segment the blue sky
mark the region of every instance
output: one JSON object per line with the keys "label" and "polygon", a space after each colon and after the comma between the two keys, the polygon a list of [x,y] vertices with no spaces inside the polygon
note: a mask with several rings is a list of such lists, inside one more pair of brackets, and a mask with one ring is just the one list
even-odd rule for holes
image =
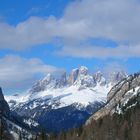
{"label": "blue sky", "polygon": [[74,68],[83,65],[87,66],[92,71],[100,70],[103,71],[108,70],[112,71],[116,69],[121,69],[131,73],[138,72],[140,69],[140,42],[139,38],[140,32],[140,21],[139,17],[140,7],[140,2],[136,0],[132,1],[123,0],[119,0],[115,2],[112,0],[57,0],[26,0],[22,1],[16,0],[13,1],[9,0],[1,0],[0,11],[0,84],[8,94],[17,91],[22,91],[28,89],[36,80],[50,72],[53,73],[60,73],[65,70],[69,73]]}
{"label": "blue sky", "polygon": [[4,20],[5,20],[9,23],[15,25],[27,19],[31,16],[47,17],[51,15],[53,15],[58,18],[63,15],[64,9],[68,3],[74,1],[72,0],[56,0],[55,2],[51,0],[40,0],[42,1],[36,0],[37,1],[32,0],[28,1],[30,0],[21,1],[17,0],[12,1],[8,0],[1,0],[0,11],[2,17],[3,15]]}

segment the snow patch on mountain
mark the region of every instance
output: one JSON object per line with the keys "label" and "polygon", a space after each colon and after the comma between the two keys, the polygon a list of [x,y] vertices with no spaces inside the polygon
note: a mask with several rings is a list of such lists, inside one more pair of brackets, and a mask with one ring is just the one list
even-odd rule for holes
{"label": "snow patch on mountain", "polygon": [[126,92],[126,93],[123,97],[119,102],[119,103],[116,108],[113,109],[115,110],[111,111],[115,113],[122,114],[123,113],[122,108],[125,107],[126,107],[125,111],[126,110],[132,107],[136,106],[137,102],[137,101],[129,105],[127,105],[128,103],[131,99],[140,96],[137,94],[140,94],[140,86],[137,87],[132,89]]}
{"label": "snow patch on mountain", "polygon": [[[123,72],[113,72],[107,80],[100,71],[94,74],[89,74],[88,69],[87,67],[83,66],[79,68],[73,69],[69,76],[67,77],[65,72],[57,78],[55,77],[51,74],[47,74],[47,76],[43,78],[43,79],[36,82],[31,89],[30,89],[24,94],[17,95],[17,94],[13,96],[5,96],[5,97],[9,104],[11,108],[21,107],[21,106],[34,100],[39,100],[40,104],[37,103],[39,102],[34,102],[34,103],[30,109],[44,104],[44,102],[48,104],[49,105],[54,103],[59,102],[59,106],[57,103],[57,107],[53,106],[55,108],[60,108],[66,106],[68,106],[75,103],[81,104],[84,106],[86,106],[96,101],[101,102],[106,102],[107,93],[109,92],[113,85],[115,85],[118,81],[122,79],[127,75]],[[41,102],[40,100],[42,100],[42,104]]]}
{"label": "snow patch on mountain", "polygon": [[70,87],[59,89],[52,90],[48,90],[41,92],[35,94],[30,96],[30,100],[41,98],[45,99],[49,99],[53,101],[54,100],[59,100],[61,103],[62,104],[58,107],[62,107],[70,105],[74,103],[77,103],[82,104],[86,106],[91,102],[98,101],[104,101],[104,102],[106,101],[106,97],[108,92],[110,89],[110,87],[102,87],[90,88],[81,90],[80,91],[78,87],[74,86],[70,86]]}
{"label": "snow patch on mountain", "polygon": [[[108,93],[111,88],[111,86],[105,86],[101,87],[100,85],[95,86],[97,87],[91,88],[87,88],[80,90],[79,87],[75,86],[73,86],[62,88],[54,89],[50,89],[43,91],[28,95],[24,96],[18,96],[18,98],[17,98],[14,96],[5,96],[6,100],[8,101],[10,106],[12,107],[13,105],[14,100],[17,103],[14,105],[21,105],[21,103],[25,103],[30,102],[34,100],[41,99],[47,101],[48,101],[48,105],[51,104],[56,101],[59,101],[60,105],[56,107],[59,108],[71,105],[71,104],[78,103],[84,105],[82,106],[86,106],[90,104],[88,103],[93,103],[94,101],[105,102],[106,102],[107,93]],[[38,106],[38,104],[34,104],[32,107],[32,109],[37,107]],[[43,102],[39,104],[39,105],[43,105]],[[55,106],[54,108],[56,108]]]}
{"label": "snow patch on mountain", "polygon": [[62,129],[69,130],[70,128],[82,126],[92,113],[94,113],[102,107],[106,103],[107,99],[107,94],[116,83],[120,81],[117,80],[123,79],[126,75],[121,72],[117,72],[110,74],[111,78],[109,78],[99,71],[97,73],[91,74],[85,66],[81,66],[80,68],[73,69],[67,77],[66,72],[65,72],[58,76],[57,77],[51,74],[47,74],[47,76],[40,80],[35,83],[26,93],[18,95],[10,96],[4,96],[8,102],[10,106],[11,111],[16,112],[20,116],[27,119],[27,123],[30,124],[30,119],[38,123],[49,131],[52,132],[60,132]]}

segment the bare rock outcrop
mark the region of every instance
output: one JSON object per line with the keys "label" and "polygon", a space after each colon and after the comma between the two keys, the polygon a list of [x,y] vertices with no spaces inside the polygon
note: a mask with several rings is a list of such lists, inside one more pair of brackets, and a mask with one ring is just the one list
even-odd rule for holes
{"label": "bare rock outcrop", "polygon": [[10,112],[9,106],[7,102],[5,100],[3,94],[1,86],[0,88],[0,114],[4,116],[8,116]]}
{"label": "bare rock outcrop", "polygon": [[[138,74],[131,75],[121,81],[116,85],[112,88],[108,94],[107,98],[107,102],[106,105],[94,114],[87,120],[86,124],[88,124],[92,121],[90,120],[96,120],[100,118],[102,118],[107,115],[110,114],[111,116],[114,112],[114,109],[120,102],[128,100],[132,97],[132,94],[134,94],[136,88],[138,88],[140,85],[140,73],[136,73]],[[133,90],[135,90],[132,92],[128,92],[132,90]]]}

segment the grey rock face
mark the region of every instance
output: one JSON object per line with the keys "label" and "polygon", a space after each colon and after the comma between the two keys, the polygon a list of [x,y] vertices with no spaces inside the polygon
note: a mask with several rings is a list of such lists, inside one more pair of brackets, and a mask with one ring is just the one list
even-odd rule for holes
{"label": "grey rock face", "polygon": [[75,83],[77,79],[78,80],[80,77],[80,76],[84,76],[88,75],[88,68],[84,66],[82,66],[78,69],[77,67],[77,69],[73,69],[68,79],[68,83],[71,85]]}
{"label": "grey rock face", "polygon": [[95,79],[96,83],[98,83],[102,86],[103,86],[107,83],[105,78],[104,78],[102,73],[99,71],[93,75],[94,79]]}
{"label": "grey rock face", "polygon": [[88,68],[83,66],[81,66],[78,71],[78,74],[74,83],[73,84],[79,87],[79,91],[80,90],[90,87],[95,87],[96,86],[96,82],[93,76],[88,73]]}
{"label": "grey rock face", "polygon": [[0,88],[0,113],[5,116],[8,116],[10,112],[9,106],[7,102],[5,100],[3,94],[1,86]]}
{"label": "grey rock face", "polygon": [[4,97],[2,92],[2,88],[0,86],[0,100],[4,100]]}
{"label": "grey rock face", "polygon": [[113,114],[115,109],[118,104],[124,104],[124,102],[125,102],[132,98],[133,94],[135,93],[135,89],[138,88],[139,88],[140,91],[140,73],[136,73],[138,74],[131,75],[124,79],[112,88],[110,92],[108,93],[107,100],[107,104],[101,109],[94,114],[90,118],[86,123],[86,124],[90,123],[92,119],[96,120],[105,116],[106,115],[110,114],[111,115]]}
{"label": "grey rock face", "polygon": [[68,78],[68,84],[71,85],[75,83],[73,82],[75,82],[77,78],[79,73],[79,69],[73,69],[69,77]]}
{"label": "grey rock face", "polygon": [[125,73],[120,71],[121,72],[112,72],[112,73],[108,75],[110,76],[105,78],[101,72],[98,72],[93,75],[88,73],[88,68],[84,66],[82,66],[80,67],[72,70],[72,71],[68,77],[66,76],[66,72],[62,73],[59,77],[57,77],[51,74],[49,74],[44,78],[35,83],[31,89],[30,88],[29,93],[35,93],[43,91],[47,89],[52,89],[61,88],[67,86],[75,85],[79,87],[79,89],[84,89],[88,87],[95,87],[97,84],[101,86],[104,86],[110,83],[111,83],[112,86],[116,84],[119,81],[126,77],[126,75]]}
{"label": "grey rock face", "polygon": [[[56,82],[52,75],[50,74],[49,74],[41,80],[37,81],[30,90],[30,93],[34,93],[42,91],[44,91],[46,87],[50,87],[55,85],[56,83]],[[52,84],[53,83],[55,84]]]}
{"label": "grey rock face", "polygon": [[40,80],[34,84],[32,88],[31,88],[29,92],[31,93],[35,93],[43,91],[46,89],[55,88],[60,88],[66,85],[67,84],[66,73],[65,71],[59,78],[55,78],[53,75],[49,74],[44,78],[41,80]]}

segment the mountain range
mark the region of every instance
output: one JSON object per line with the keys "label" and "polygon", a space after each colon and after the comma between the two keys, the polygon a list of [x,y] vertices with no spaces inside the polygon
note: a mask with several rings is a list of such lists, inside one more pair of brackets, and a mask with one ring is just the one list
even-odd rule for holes
{"label": "mountain range", "polygon": [[107,99],[107,94],[115,84],[127,77],[126,73],[122,71],[112,72],[107,75],[105,75],[99,71],[93,74],[89,73],[88,68],[84,66],[80,67],[72,70],[68,77],[65,72],[57,76],[51,74],[47,74],[47,76],[42,79],[38,81],[23,95],[18,94],[11,96],[5,96],[8,103],[13,114],[27,119],[25,122],[30,125],[35,125],[31,122],[36,122],[40,126],[47,132],[59,133],[60,131],[64,130],[66,131],[70,129],[79,127],[83,125],[89,117],[102,107],[106,103]]}
{"label": "mountain range", "polygon": [[[66,76],[66,73],[62,73],[61,76],[57,77],[51,74],[36,82],[24,95],[18,94],[4,97],[0,87],[0,115],[1,123],[0,128],[2,128],[6,131],[1,131],[6,140],[10,138],[12,140],[17,140],[20,138],[24,139],[51,140],[84,140],[88,139],[95,140],[95,139],[102,140],[118,140],[116,139],[123,140],[139,140],[140,136],[138,131],[140,124],[139,126],[140,90],[140,73],[129,75],[122,71],[108,73],[109,77],[98,71],[93,74],[89,73],[87,68],[83,66],[79,67],[81,68],[73,69],[69,76]],[[52,135],[52,133],[56,135]]]}
{"label": "mountain range", "polygon": [[140,135],[139,131],[140,127],[140,73],[136,73],[131,75],[130,75],[122,80],[113,87],[107,95],[107,101],[103,107],[101,108],[88,119],[85,124],[82,128],[74,129],[70,131],[65,135],[59,134],[55,140],[88,140],[86,139],[95,140],[138,140],[140,139]]}

